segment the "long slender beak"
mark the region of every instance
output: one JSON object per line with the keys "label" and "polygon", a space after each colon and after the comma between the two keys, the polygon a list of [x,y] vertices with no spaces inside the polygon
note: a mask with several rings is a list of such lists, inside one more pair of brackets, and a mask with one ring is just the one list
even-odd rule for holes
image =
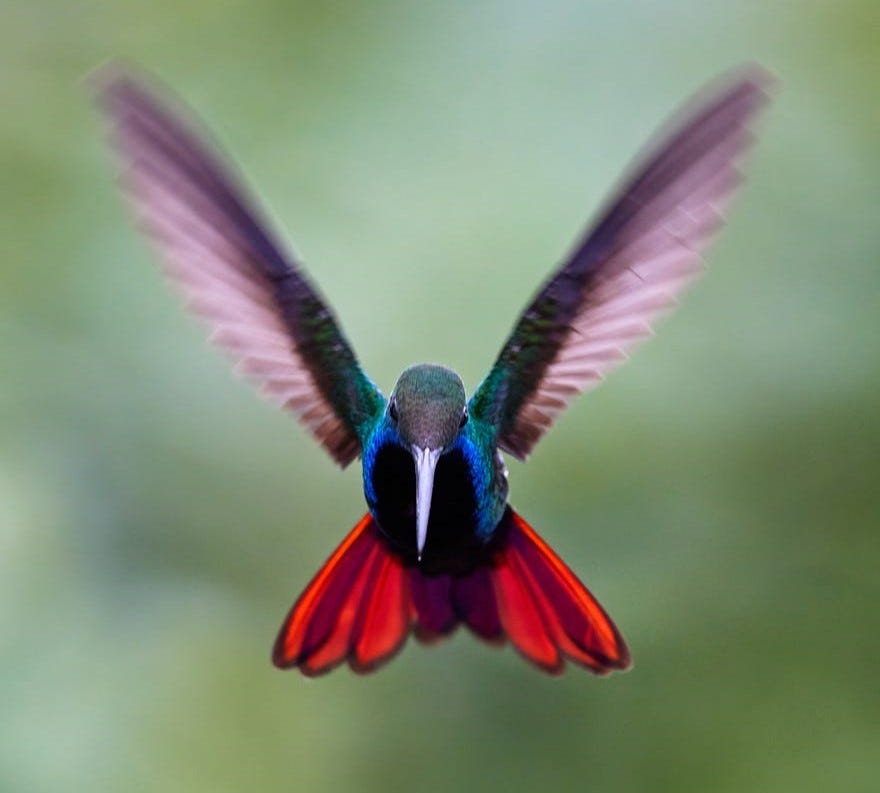
{"label": "long slender beak", "polygon": [[433,450],[427,447],[421,449],[413,444],[412,449],[415,462],[416,472],[416,513],[417,547],[418,559],[421,560],[423,550],[425,545],[429,520],[436,464],[443,449]]}

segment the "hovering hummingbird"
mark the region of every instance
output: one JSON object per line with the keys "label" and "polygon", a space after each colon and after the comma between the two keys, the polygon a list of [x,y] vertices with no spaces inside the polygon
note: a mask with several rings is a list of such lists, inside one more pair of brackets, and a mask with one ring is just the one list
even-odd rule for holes
{"label": "hovering hummingbird", "polygon": [[405,369],[387,399],[365,374],[331,309],[269,227],[219,154],[173,104],[133,75],[112,67],[104,73],[99,93],[122,164],[122,181],[144,228],[162,256],[168,276],[184,291],[189,307],[213,328],[212,339],[238,361],[238,371],[260,383],[262,392],[296,416],[341,467],[361,456],[367,511],[311,581],[285,619],[271,655],[276,666],[318,676],[346,660],[356,672],[372,670],[398,652],[410,632],[426,642],[448,635],[461,622],[484,641],[510,641],[525,658],[548,672],[561,672],[566,658],[598,674],[629,668],[631,656],[617,628],[585,586],[508,502],[508,478],[502,451],[523,461],[574,396],[593,387],[626,357],[625,350],[651,333],[650,326],[701,269],[701,254],[722,222],[721,211],[739,181],[738,163],[752,142],[748,125],[766,100],[767,75],[753,66],[706,92],[637,163],[564,264],[550,276],[517,321],[488,374],[469,399],[457,373],[440,365],[422,364]]}

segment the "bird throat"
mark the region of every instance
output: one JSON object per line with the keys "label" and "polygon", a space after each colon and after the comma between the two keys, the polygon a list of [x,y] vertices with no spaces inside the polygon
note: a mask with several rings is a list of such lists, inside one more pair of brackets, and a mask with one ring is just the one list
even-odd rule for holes
{"label": "bird throat", "polygon": [[378,450],[372,472],[372,490],[376,497],[371,509],[383,535],[394,551],[401,555],[407,564],[418,564],[425,574],[444,574],[468,571],[483,560],[486,548],[477,531],[477,505],[472,476],[467,462],[460,450],[453,450],[440,457],[436,468],[426,542],[420,562],[418,558],[416,539],[416,477],[412,454],[395,444],[387,444]]}

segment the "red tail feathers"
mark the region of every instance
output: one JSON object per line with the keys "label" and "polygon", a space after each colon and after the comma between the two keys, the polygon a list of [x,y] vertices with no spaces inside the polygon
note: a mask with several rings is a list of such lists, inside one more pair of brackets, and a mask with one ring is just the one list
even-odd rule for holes
{"label": "red tail feathers", "polygon": [[321,569],[293,607],[280,632],[273,651],[273,662],[280,668],[298,666],[305,675],[322,675],[346,659],[356,672],[367,672],[387,661],[403,646],[411,627],[419,640],[428,641],[450,634],[461,621],[483,640],[502,642],[506,636],[523,656],[551,674],[561,672],[566,658],[601,674],[630,666],[630,655],[617,629],[597,601],[550,548],[519,515],[508,508],[499,544],[485,564],[464,575],[424,575],[418,567],[408,566],[387,546],[371,516],[365,515]]}

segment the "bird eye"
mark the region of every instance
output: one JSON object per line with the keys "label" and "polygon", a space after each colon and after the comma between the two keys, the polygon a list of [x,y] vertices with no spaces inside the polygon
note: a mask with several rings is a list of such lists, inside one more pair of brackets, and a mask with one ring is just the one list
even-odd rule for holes
{"label": "bird eye", "polygon": [[460,421],[459,428],[463,428],[467,423],[469,418],[468,413],[467,406],[465,408]]}
{"label": "bird eye", "polygon": [[397,423],[399,418],[396,400],[395,398],[392,398],[389,405],[389,413],[390,417],[394,423]]}

